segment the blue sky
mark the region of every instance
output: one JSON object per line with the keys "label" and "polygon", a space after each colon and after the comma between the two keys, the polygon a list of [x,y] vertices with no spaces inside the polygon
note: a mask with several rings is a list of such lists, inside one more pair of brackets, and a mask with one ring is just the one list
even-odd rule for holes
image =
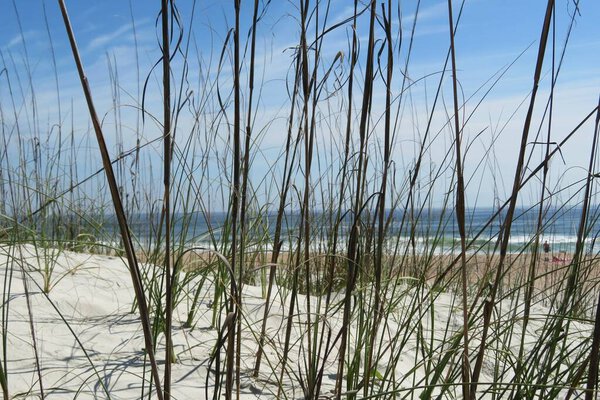
{"label": "blue sky", "polygon": [[[480,183],[492,178],[488,174],[475,172],[485,147],[506,122],[505,127],[495,145],[498,178],[507,182],[498,185],[501,194],[478,190],[474,183],[468,201],[489,205],[508,188],[526,105],[518,107],[530,91],[545,2],[537,0],[466,0],[456,37],[458,76],[465,99],[475,93],[475,99],[467,103],[466,110],[473,111],[478,100],[478,90],[492,76],[524,52],[490,93],[464,128],[465,138],[474,140],[465,169],[474,171]],[[134,145],[137,115],[130,106],[139,106],[140,82],[150,75],[145,106],[153,114],[160,115],[160,70],[150,74],[151,67],[160,57],[155,23],[160,2],[143,0],[71,1],[66,2],[100,115],[104,117],[109,145],[115,147],[115,118],[111,98],[111,74],[118,73],[120,102],[123,106],[121,118],[125,149]],[[30,85],[34,86],[40,130],[57,120],[59,102],[64,125],[73,118],[78,141],[94,148],[89,133],[89,123],[57,2],[48,0],[5,0],[0,19],[0,48],[9,75],[16,89],[19,78],[23,94],[14,95],[23,107],[19,118],[27,119],[25,110],[30,102]],[[257,79],[260,92],[254,129],[261,133],[255,170],[258,177],[269,172],[269,160],[280,152],[289,102],[285,83],[292,61],[292,48],[298,40],[298,10],[295,1],[271,1],[259,25],[257,51]],[[408,73],[413,80],[435,74],[412,88],[404,103],[394,156],[399,165],[409,165],[414,158],[414,146],[410,145],[422,132],[438,78],[448,47],[447,2],[435,0],[423,0],[421,4]],[[595,106],[600,92],[600,1],[582,0],[557,85],[553,135],[559,140]],[[192,1],[177,1],[191,49],[188,78],[196,96],[203,90],[196,84],[204,73],[208,83],[215,80],[219,54],[229,27],[233,24],[233,1],[198,1],[190,25]],[[589,123],[580,137],[564,150],[567,166],[555,165],[554,183],[564,185],[564,179],[579,180],[581,166],[586,164],[579,150],[587,148],[593,128]],[[395,91],[400,89],[400,68],[406,56],[407,41],[415,13],[416,1],[402,1],[403,43],[396,66]],[[570,17],[575,11],[574,0],[558,0],[556,4],[556,34],[557,52],[562,49]],[[323,49],[323,64],[328,65],[338,52],[348,53],[348,28],[329,33]],[[352,1],[331,0],[330,25],[352,16]],[[442,157],[450,136],[445,132],[431,147],[432,166]],[[242,30],[244,41],[250,25],[252,2],[242,0]],[[545,104],[549,87],[550,59],[547,55],[539,104]],[[44,16],[44,6],[56,59],[60,96],[57,96],[49,37]],[[158,126],[149,121],[143,129],[143,135],[148,141],[161,133]],[[6,79],[0,79],[0,98],[6,111],[10,108]],[[385,92],[376,86],[373,113],[380,115]],[[358,28],[362,46],[366,47],[368,18],[360,18]],[[179,122],[183,136],[194,124],[193,116],[189,114]],[[440,111],[434,119],[434,131],[443,130],[447,115]],[[224,87],[231,84],[226,64],[218,83]],[[182,64],[176,56],[174,63],[174,82],[178,83]],[[445,102],[450,106],[451,86],[444,85]],[[320,139],[325,147],[335,140],[324,134]],[[225,146],[227,130],[223,129],[219,145]],[[30,121],[23,124],[23,131],[36,129]],[[5,116],[5,126],[14,126],[13,118]],[[374,139],[381,133],[374,123]],[[474,138],[481,130],[487,131],[481,138]],[[27,83],[27,71],[31,71],[31,84]],[[247,79],[247,70],[242,70],[242,80]],[[69,110],[72,100],[74,105],[72,117]],[[574,176],[563,179],[564,172]],[[455,16],[460,3],[455,2]],[[515,119],[507,121],[514,111]],[[395,28],[400,25],[395,15]],[[100,163],[97,159],[89,169]]]}

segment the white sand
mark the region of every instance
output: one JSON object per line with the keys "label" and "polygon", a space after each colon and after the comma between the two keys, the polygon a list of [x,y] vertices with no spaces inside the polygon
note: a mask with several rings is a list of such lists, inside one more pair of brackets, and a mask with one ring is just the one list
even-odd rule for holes
{"label": "white sand", "polygon": [[[28,274],[30,297],[45,394],[48,399],[78,399],[107,398],[98,380],[99,375],[114,399],[139,399],[141,394],[144,353],[143,335],[136,312],[132,313],[133,291],[127,266],[120,258],[63,252],[54,256],[53,286],[47,298],[35,284],[42,285],[42,275],[36,269],[43,267],[42,257],[37,257],[32,245],[19,248],[0,248],[1,280],[7,283],[12,268],[12,276],[8,306],[7,346],[5,357],[7,361],[9,391],[12,398],[40,398],[28,313],[22,278],[22,267]],[[242,399],[274,398],[280,369],[276,367],[285,336],[285,316],[288,305],[281,302],[282,293],[278,294],[269,319],[268,337],[271,343],[267,348],[259,380],[251,378],[249,372],[254,363],[257,341],[254,336],[259,332],[264,302],[261,298],[261,288],[245,286],[242,353]],[[206,296],[201,299],[195,330],[182,328],[188,307],[185,300],[177,309],[174,318],[173,340],[178,361],[173,367],[173,399],[205,398],[205,382],[209,357],[219,332],[210,328],[211,310],[208,306],[213,285],[206,284]],[[443,356],[453,333],[461,331],[462,321],[460,306],[455,296],[442,293],[435,300],[432,327],[431,310],[420,319],[423,335],[433,343],[434,360]],[[416,330],[412,330],[402,349],[387,350],[377,368],[383,372],[390,354],[399,355],[394,379],[401,387],[409,388],[424,377],[422,359],[416,349]],[[289,375],[285,376],[283,389],[288,398],[302,398],[299,373],[303,373],[304,363],[298,339],[306,329],[305,324],[295,322],[291,340],[295,345],[289,352]],[[399,303],[382,328],[385,337],[393,337],[403,324],[417,325],[419,319],[405,314],[406,304]],[[536,305],[532,311],[533,318],[528,328],[526,342],[535,342],[547,310]],[[330,395],[335,381],[336,357],[331,355],[324,375],[322,394]],[[431,299],[430,294],[404,289],[407,293],[403,298],[406,303],[417,300],[427,304]],[[481,382],[489,382],[496,358],[490,355],[485,362]],[[326,318],[335,335],[339,329],[342,314],[341,310]],[[73,335],[54,307],[58,308],[87,351],[93,367]],[[591,327],[587,324],[573,324],[572,329],[581,330],[575,337],[588,337]],[[502,318],[515,318],[503,304],[499,302],[495,316]],[[515,324],[515,329],[510,351],[517,352],[520,335],[519,324]],[[298,302],[302,309],[306,309],[306,297],[300,296]],[[474,328],[471,334],[475,338],[471,349],[475,349],[478,329]],[[159,344],[158,359],[164,359],[164,352]],[[451,391],[459,395],[459,386]],[[212,399],[213,388],[209,387],[209,394]],[[354,330],[350,338],[355,343]],[[313,308],[317,299],[311,298]]]}

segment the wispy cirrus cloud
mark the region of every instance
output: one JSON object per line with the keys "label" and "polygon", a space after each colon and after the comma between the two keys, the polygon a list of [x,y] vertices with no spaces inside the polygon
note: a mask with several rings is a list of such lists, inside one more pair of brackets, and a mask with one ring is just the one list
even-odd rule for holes
{"label": "wispy cirrus cloud", "polygon": [[[127,23],[122,25],[113,31],[103,33],[97,36],[90,41],[86,48],[87,51],[92,51],[109,45],[133,42],[134,36],[134,31],[131,23]],[[136,21],[136,28],[138,39],[145,37],[148,37],[150,32],[146,32],[148,25],[148,20],[145,19],[140,21]]]}
{"label": "wispy cirrus cloud", "polygon": [[18,45],[23,42],[23,36],[20,34],[19,34],[15,36],[4,46],[7,49],[14,47]]}
{"label": "wispy cirrus cloud", "polygon": [[4,51],[13,49],[19,46],[27,40],[32,39],[37,35],[37,32],[33,31],[25,31],[25,32],[17,34],[10,39],[7,43],[0,46]]}
{"label": "wispy cirrus cloud", "polygon": [[117,40],[125,35],[129,36],[129,34],[132,34],[132,28],[131,24],[127,24],[120,27],[114,31],[105,33],[98,36],[92,40],[87,47],[88,51],[97,49],[104,46]]}
{"label": "wispy cirrus cloud", "polygon": [[427,20],[432,20],[443,17],[446,17],[448,12],[447,3],[441,2],[426,7],[420,8],[417,15],[416,11],[402,17],[402,22],[404,25],[408,24],[412,24],[416,16],[421,23]]}

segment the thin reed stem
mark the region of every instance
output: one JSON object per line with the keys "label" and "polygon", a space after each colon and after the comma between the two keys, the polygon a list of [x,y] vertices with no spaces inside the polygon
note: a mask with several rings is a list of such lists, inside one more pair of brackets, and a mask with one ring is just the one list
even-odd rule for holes
{"label": "thin reed stem", "polygon": [[554,0],[549,0],[547,4],[543,25],[533,81],[533,87],[528,110],[524,124],[512,189],[511,196],[506,215],[501,231],[500,254],[495,277],[483,311],[483,327],[479,349],[473,369],[471,379],[470,399],[475,400],[478,382],[483,362],[492,313],[501,279],[503,275],[503,269],[508,247],[511,231],[511,227],[519,193],[523,180],[524,159],[531,122],[543,64],[549,30],[552,18]]}
{"label": "thin reed stem", "polygon": [[455,48],[455,33],[452,6],[452,1],[448,0],[448,13],[450,37],[450,44],[452,67],[453,101],[454,111],[454,127],[455,137],[454,141],[455,155],[456,190],[455,211],[460,238],[461,252],[460,250],[461,266],[463,325],[462,376],[463,380],[462,394],[465,399],[469,397],[469,375],[470,371],[469,348],[469,318],[467,300],[467,274],[465,212],[465,186],[463,174],[463,169],[461,149],[461,144],[462,140],[461,135],[462,130],[459,120],[459,113],[458,96]]}
{"label": "thin reed stem", "polygon": [[[583,250],[583,226],[586,221],[586,214],[588,210],[591,192],[592,179],[596,177],[593,169],[595,166],[598,136],[600,135],[600,109],[596,117],[593,140],[588,171],[581,222],[579,228],[578,238],[576,246],[576,253],[572,262],[574,267],[579,267]],[[594,391],[597,391],[598,374],[600,358],[600,295],[597,302],[592,343],[589,356],[590,364],[586,385],[585,400],[591,400],[594,398]],[[599,98],[599,108],[600,106],[600,96]],[[574,271],[571,276],[575,275]]]}
{"label": "thin reed stem", "polygon": [[98,143],[106,176],[110,191],[128,263],[140,315],[141,322],[144,334],[145,348],[150,360],[152,375],[158,399],[163,400],[163,394],[154,353],[154,347],[149,314],[140,272],[129,229],[112,166],[102,130],[94,105],[90,88],[83,67],[65,4],[63,0],[58,0],[73,55],[77,68]]}
{"label": "thin reed stem", "polygon": [[165,251],[164,268],[166,293],[165,304],[165,347],[164,390],[164,400],[171,399],[171,364],[173,359],[172,328],[173,300],[173,271],[171,240],[171,177],[171,164],[172,146],[171,123],[170,54],[169,46],[170,42],[169,32],[170,28],[169,19],[169,0],[161,0],[162,51],[163,79],[163,178],[164,189],[163,207],[165,222]]}
{"label": "thin reed stem", "polygon": [[[359,227],[361,223],[361,214],[364,207],[364,185],[366,162],[367,129],[371,106],[373,85],[374,36],[374,30],[376,10],[376,2],[372,0],[370,4],[370,18],[368,46],[366,60],[363,95],[359,127],[360,143],[358,153],[357,172],[354,203],[353,208],[353,220],[349,238],[346,283],[341,332],[340,349],[338,359],[338,368],[335,393],[337,399],[341,399],[342,391],[342,384],[344,376],[345,359],[348,342],[348,332],[350,321],[352,290],[353,292],[359,267]],[[349,386],[347,390],[353,390]]]}
{"label": "thin reed stem", "polygon": [[[241,304],[241,297],[243,286],[241,279],[243,275],[243,259],[238,260],[237,254],[238,250],[238,228],[240,208],[241,149],[240,131],[241,127],[240,114],[241,105],[240,100],[240,45],[239,41],[240,31],[240,12],[241,0],[234,0],[235,24],[233,35],[234,47],[234,79],[233,83],[234,103],[233,138],[233,181],[231,205],[231,224],[232,230],[231,253],[231,264],[234,272],[237,272],[240,286],[238,296],[230,299],[230,308],[237,310],[236,315],[239,319]],[[240,348],[236,349],[236,335],[241,335],[241,332],[236,332],[237,324],[234,320],[229,326],[228,333],[226,372],[226,391],[225,396],[227,400],[232,400],[234,379],[239,397],[239,372],[234,365],[238,361]]]}

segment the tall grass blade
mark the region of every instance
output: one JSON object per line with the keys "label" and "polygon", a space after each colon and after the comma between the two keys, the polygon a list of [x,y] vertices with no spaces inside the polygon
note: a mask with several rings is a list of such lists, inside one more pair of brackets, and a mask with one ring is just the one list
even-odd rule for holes
{"label": "tall grass blade", "polygon": [[460,239],[461,251],[460,249],[462,292],[463,330],[462,376],[463,380],[462,394],[465,399],[469,397],[469,375],[470,371],[469,350],[469,318],[467,301],[467,274],[465,212],[465,184],[463,174],[463,169],[461,149],[461,134],[462,130],[459,120],[459,114],[456,61],[455,50],[455,33],[452,6],[452,1],[448,0],[448,12],[450,36],[450,45],[452,65],[452,76],[455,138],[454,141],[455,153],[456,191],[455,210]]}
{"label": "tall grass blade", "polygon": [[116,181],[101,126],[94,105],[90,88],[84,70],[64,0],[58,0],[73,55],[92,121],[101,156],[113,204],[125,250],[140,315],[144,336],[145,344],[151,365],[151,370],[158,399],[163,400],[163,395],[156,361],[154,353],[154,347],[150,319],[139,267],[130,234],[125,214],[119,193],[119,187]]}
{"label": "tall grass blade", "polygon": [[510,237],[513,218],[517,203],[517,199],[523,180],[524,159],[533,113],[540,78],[541,74],[550,26],[554,2],[553,0],[549,0],[547,4],[540,40],[533,82],[533,87],[528,110],[524,124],[514,178],[510,201],[508,207],[505,220],[501,229],[501,237],[499,261],[496,267],[495,279],[492,285],[488,299],[486,299],[486,304],[483,310],[483,328],[481,336],[481,340],[471,378],[471,383],[470,396],[471,400],[475,400],[478,382],[482,367],[491,317],[502,275]]}
{"label": "tall grass blade", "polygon": [[[600,359],[600,295],[597,302],[592,344],[589,357],[590,363],[586,387],[585,399],[588,400],[595,398],[594,393],[597,389],[598,374]],[[586,189],[586,195],[584,198],[584,212],[588,205],[590,194],[593,172],[597,142],[600,131],[600,110],[596,117],[593,142],[588,173]],[[572,261],[575,262],[580,262],[581,253]],[[578,239],[578,247],[582,246]],[[599,108],[600,106],[600,97],[599,99]],[[580,224],[580,230],[583,228]]]}

